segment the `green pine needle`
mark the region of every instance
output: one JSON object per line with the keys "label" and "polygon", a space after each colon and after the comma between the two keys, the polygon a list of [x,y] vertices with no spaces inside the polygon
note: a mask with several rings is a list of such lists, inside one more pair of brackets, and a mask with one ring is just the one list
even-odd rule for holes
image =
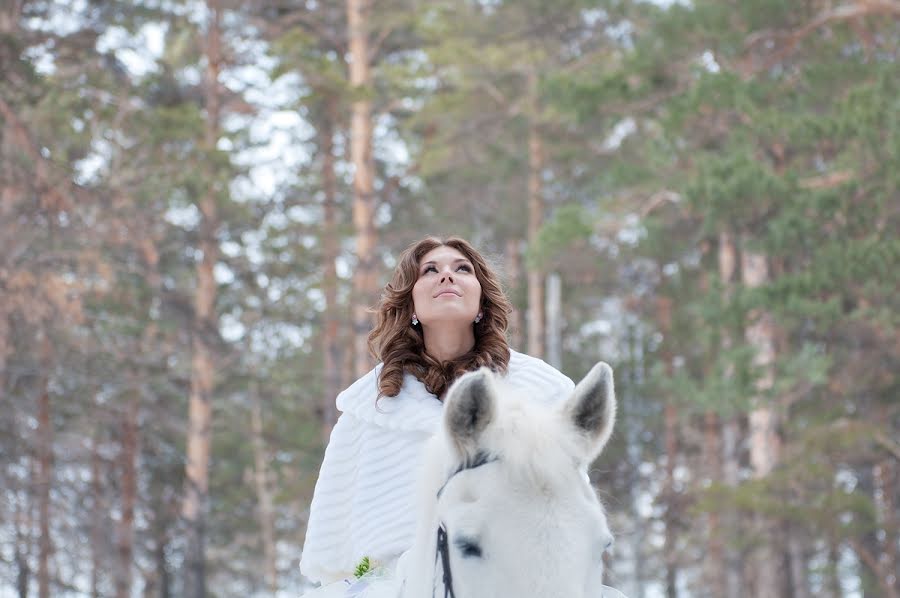
{"label": "green pine needle", "polygon": [[361,578],[366,574],[371,571],[372,567],[369,557],[366,556],[361,559],[360,563],[356,567],[354,573],[355,578]]}

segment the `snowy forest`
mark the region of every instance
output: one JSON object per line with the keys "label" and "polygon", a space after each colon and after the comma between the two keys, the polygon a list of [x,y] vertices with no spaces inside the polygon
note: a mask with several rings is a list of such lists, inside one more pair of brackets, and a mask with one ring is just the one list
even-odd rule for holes
{"label": "snowy forest", "polygon": [[335,396],[375,363],[366,346],[374,307],[402,249],[426,235],[466,237],[496,265],[512,303],[510,346],[551,363],[577,382],[599,359],[614,367],[620,413],[610,445],[590,470],[617,540],[605,559],[607,581],[630,597],[900,597],[900,0],[2,0],[0,27],[0,597],[298,597],[310,586],[298,569],[312,492],[336,412]]}

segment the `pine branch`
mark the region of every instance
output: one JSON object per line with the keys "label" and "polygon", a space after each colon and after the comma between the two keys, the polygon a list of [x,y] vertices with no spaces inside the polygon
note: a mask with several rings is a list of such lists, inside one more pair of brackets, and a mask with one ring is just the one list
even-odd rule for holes
{"label": "pine branch", "polygon": [[849,541],[854,550],[866,566],[874,573],[878,583],[885,592],[885,596],[889,598],[900,598],[895,590],[889,580],[889,573],[885,571],[878,558],[859,541],[854,538]]}
{"label": "pine branch", "polygon": [[[900,445],[892,440],[882,432],[879,429],[870,429],[872,437],[877,445],[884,449],[900,462]],[[834,429],[845,430],[852,427],[857,429],[861,426],[866,429],[866,425],[859,422],[855,422],[847,418],[843,417],[834,421],[831,425]]]}
{"label": "pine branch", "polygon": [[54,176],[52,172],[53,164],[42,155],[31,133],[26,125],[6,100],[0,95],[0,114],[11,126],[13,130],[12,140],[34,164],[34,174],[40,187],[43,208],[51,207],[58,210],[70,210],[72,206],[71,199],[75,198],[90,201],[90,197],[86,190],[74,183],[65,179],[65,177]]}
{"label": "pine branch", "polygon": [[877,444],[889,452],[900,462],[900,444],[893,441],[881,432],[877,430],[874,434],[874,438]]}
{"label": "pine branch", "polygon": [[747,37],[745,43],[745,50],[749,51],[761,44],[780,38],[784,40],[781,48],[772,55],[769,59],[764,61],[760,67],[751,69],[745,75],[751,76],[768,70],[791,55],[802,41],[814,32],[823,27],[836,22],[854,21],[860,18],[871,16],[883,16],[900,18],[900,1],[894,0],[859,0],[852,3],[825,10],[808,23],[798,29],[788,32],[767,30],[755,33]]}
{"label": "pine branch", "polygon": [[813,190],[825,190],[840,186],[854,179],[855,177],[855,172],[847,170],[842,170],[824,175],[802,179],[799,182],[799,186],[804,189]]}

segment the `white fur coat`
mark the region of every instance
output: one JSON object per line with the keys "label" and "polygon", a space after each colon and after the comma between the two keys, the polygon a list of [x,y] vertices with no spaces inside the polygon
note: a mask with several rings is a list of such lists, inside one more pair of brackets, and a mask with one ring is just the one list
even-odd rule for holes
{"label": "white fur coat", "polygon": [[[333,430],[320,471],[311,506],[306,538],[300,565],[302,574],[314,581],[327,583],[350,576],[363,556],[380,563],[389,563],[411,547],[414,539],[417,508],[415,501],[416,480],[425,443],[438,430],[443,404],[413,376],[407,373],[398,396],[381,398],[376,407],[377,378],[382,368],[380,364],[337,396],[336,406],[342,413]],[[541,360],[512,351],[506,381],[537,399],[551,401],[569,399],[575,386],[571,380]]]}

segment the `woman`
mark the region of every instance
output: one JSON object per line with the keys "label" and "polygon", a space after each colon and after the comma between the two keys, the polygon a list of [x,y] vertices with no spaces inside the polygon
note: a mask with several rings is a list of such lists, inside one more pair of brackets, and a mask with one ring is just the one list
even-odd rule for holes
{"label": "woman", "polygon": [[439,426],[443,398],[448,387],[462,373],[486,366],[508,377],[509,383],[529,389],[531,395],[543,400],[565,400],[575,388],[570,379],[542,361],[510,350],[506,338],[510,306],[497,277],[483,257],[466,241],[454,237],[443,239],[429,237],[415,243],[403,252],[390,282],[386,285],[377,312],[377,325],[369,336],[369,348],[381,362],[337,397],[337,407],[342,413],[332,433],[314,493],[300,571],[311,580],[333,585],[323,590],[322,596],[358,595],[351,589],[354,570],[365,556],[388,572],[393,571],[400,556],[412,546],[415,530],[415,483],[423,447]]}

